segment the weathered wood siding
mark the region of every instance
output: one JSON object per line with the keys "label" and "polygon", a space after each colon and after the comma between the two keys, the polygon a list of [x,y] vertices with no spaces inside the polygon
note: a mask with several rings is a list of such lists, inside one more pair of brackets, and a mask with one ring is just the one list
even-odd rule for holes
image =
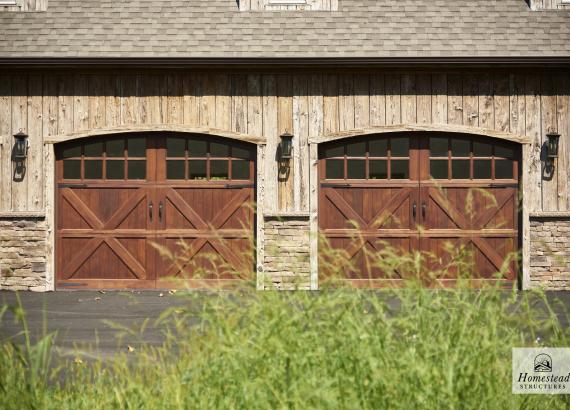
{"label": "weathered wood siding", "polygon": [[[567,71],[531,72],[408,72],[300,73],[185,73],[177,71],[151,74],[73,74],[67,73],[45,74],[0,74],[0,212],[23,211],[43,211],[45,204],[44,179],[52,170],[44,165],[46,137],[93,129],[146,124],[184,124],[189,126],[214,128],[265,138],[267,146],[265,169],[265,203],[267,211],[309,211],[309,139],[325,134],[365,127],[401,124],[458,124],[525,135],[534,141],[529,156],[529,191],[524,193],[531,198],[529,211],[570,211],[570,110],[569,92],[570,76]],[[20,128],[30,134],[30,148],[26,172],[21,182],[15,181],[11,159],[12,137]],[[548,130],[562,133],[560,155],[553,178],[544,178],[540,159],[540,150]],[[280,132],[294,132],[294,159],[287,175],[279,170],[275,158]]]}

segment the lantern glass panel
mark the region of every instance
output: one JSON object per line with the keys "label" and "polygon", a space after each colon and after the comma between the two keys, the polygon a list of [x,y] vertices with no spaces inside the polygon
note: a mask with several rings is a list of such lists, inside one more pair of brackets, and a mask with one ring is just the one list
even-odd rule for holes
{"label": "lantern glass panel", "polygon": [[549,134],[548,137],[548,156],[551,158],[556,158],[558,155],[558,149],[559,135],[557,134]]}
{"label": "lantern glass panel", "polygon": [[281,154],[283,159],[289,159],[291,158],[292,150],[292,140],[293,136],[291,135],[283,135],[281,138],[281,150],[282,150]]}

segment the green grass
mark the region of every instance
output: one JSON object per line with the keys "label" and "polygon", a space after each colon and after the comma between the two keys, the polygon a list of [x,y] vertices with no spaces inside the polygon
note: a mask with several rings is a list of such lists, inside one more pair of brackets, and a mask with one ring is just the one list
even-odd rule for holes
{"label": "green grass", "polygon": [[[517,396],[511,394],[511,346],[537,346],[537,340],[548,346],[568,346],[570,334],[549,311],[547,303],[540,291],[521,296],[496,289],[447,291],[416,288],[378,292],[332,289],[317,294],[308,292],[258,292],[244,290],[207,297],[198,292],[179,296],[188,299],[188,308],[166,311],[160,321],[167,331],[165,344],[159,348],[137,349],[134,353],[120,355],[112,362],[72,361],[50,366],[53,336],[49,335],[35,345],[27,339],[22,347],[4,341],[0,348],[0,407],[8,409],[98,409],[121,408],[178,409],[186,408],[207,409],[340,408],[353,409],[382,408],[469,409],[568,408],[570,401],[564,396]],[[189,316],[202,318],[201,324],[189,326]],[[22,308],[16,307],[18,317],[25,323]]]}
{"label": "green grass", "polygon": [[[570,404],[569,396],[511,395],[511,347],[540,346],[570,347],[570,330],[562,325],[541,291],[519,293],[490,286],[479,290],[469,289],[461,279],[456,290],[424,289],[422,277],[436,278],[447,271],[424,273],[419,268],[422,264],[422,255],[400,256],[382,251],[374,261],[386,272],[396,272],[410,278],[406,288],[371,291],[341,288],[333,277],[322,284],[319,292],[256,291],[250,287],[212,294],[197,292],[177,293],[188,302],[163,313],[158,324],[164,329],[165,341],[161,348],[141,347],[130,353],[119,353],[114,360],[98,361],[69,357],[67,361],[53,359],[57,336],[48,334],[36,344],[31,341],[21,306],[0,307],[0,330],[3,314],[11,308],[23,327],[24,343],[17,345],[10,340],[0,341],[0,409],[281,409],[567,409]],[[468,279],[470,268],[459,255],[450,259],[457,276]],[[331,251],[327,260],[331,267],[347,267],[350,261]]]}

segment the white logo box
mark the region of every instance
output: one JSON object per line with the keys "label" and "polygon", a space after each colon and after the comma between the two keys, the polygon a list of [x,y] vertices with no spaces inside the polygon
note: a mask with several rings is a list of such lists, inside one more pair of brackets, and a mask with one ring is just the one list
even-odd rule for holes
{"label": "white logo box", "polygon": [[512,392],[515,394],[570,394],[570,348],[512,348]]}

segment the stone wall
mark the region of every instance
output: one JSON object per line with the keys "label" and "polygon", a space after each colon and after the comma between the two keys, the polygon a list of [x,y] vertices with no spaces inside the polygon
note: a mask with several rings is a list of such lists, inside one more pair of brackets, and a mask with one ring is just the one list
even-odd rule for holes
{"label": "stone wall", "polygon": [[46,291],[46,245],[47,237],[46,222],[44,218],[30,217],[5,217],[0,217],[0,289],[17,290]]}
{"label": "stone wall", "polygon": [[264,226],[265,241],[263,263],[263,285],[264,289],[292,290],[297,289],[310,289],[309,217],[304,215],[300,216],[266,216]]}
{"label": "stone wall", "polygon": [[531,287],[541,287],[551,290],[570,290],[570,216],[566,217],[549,217],[531,218],[530,227],[531,252],[530,253],[530,271]]}

